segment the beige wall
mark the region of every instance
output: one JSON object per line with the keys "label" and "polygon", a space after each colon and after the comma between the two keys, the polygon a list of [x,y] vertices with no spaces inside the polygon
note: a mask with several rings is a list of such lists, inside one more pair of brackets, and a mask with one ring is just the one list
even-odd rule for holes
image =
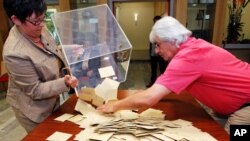
{"label": "beige wall", "polygon": [[[115,5],[118,9],[119,7],[117,18],[122,28],[127,36],[133,47],[133,50],[143,50],[148,49],[149,43],[149,33],[153,24],[153,22],[152,18],[154,15],[154,3],[150,2],[136,2],[130,3],[132,2],[128,3],[118,3]],[[137,23],[134,19],[134,14],[137,13],[138,15],[138,20]]]}
{"label": "beige wall", "polygon": [[[133,47],[132,56],[131,58],[134,60],[148,60],[149,58],[149,36],[151,29],[153,25],[153,17],[156,15],[162,15],[166,13],[166,10],[168,6],[168,2],[150,2],[146,1],[148,2],[117,2],[116,1],[114,10],[116,14],[116,17],[118,21],[125,33],[131,43]],[[137,23],[134,19],[134,14],[137,13],[138,15],[138,20]]]}
{"label": "beige wall", "polygon": [[245,36],[243,37],[250,39],[250,17],[249,19],[250,13],[250,5],[249,3],[245,10],[245,13],[242,17],[242,22],[245,23],[243,29]]}
{"label": "beige wall", "polygon": [[48,10],[52,9],[56,9],[57,12],[60,12],[60,8],[59,5],[48,5],[47,8]]}

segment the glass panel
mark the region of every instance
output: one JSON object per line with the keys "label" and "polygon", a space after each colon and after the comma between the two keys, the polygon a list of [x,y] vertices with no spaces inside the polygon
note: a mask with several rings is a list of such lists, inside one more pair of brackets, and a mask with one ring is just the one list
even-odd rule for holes
{"label": "glass panel", "polygon": [[129,41],[120,26],[117,22],[107,5],[100,5],[91,7],[74,10],[65,12],[57,13],[52,16],[52,20],[56,28],[59,38],[59,40],[68,63],[72,74],[77,77],[80,81],[79,88],[78,86],[77,91],[81,90],[82,87],[88,87],[95,88],[99,84],[106,78],[110,78],[119,82],[125,82],[127,73],[130,60],[131,51],[132,47]]}
{"label": "glass panel", "polygon": [[188,3],[187,28],[193,32],[193,36],[195,37],[204,39],[210,42],[211,42],[212,38],[213,19],[215,12],[215,4],[214,0],[189,0]]}

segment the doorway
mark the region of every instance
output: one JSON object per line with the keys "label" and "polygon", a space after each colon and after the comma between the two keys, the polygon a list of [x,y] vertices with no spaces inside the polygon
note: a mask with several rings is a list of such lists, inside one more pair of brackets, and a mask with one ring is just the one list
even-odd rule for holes
{"label": "doorway", "polygon": [[142,0],[109,0],[109,5],[117,20],[133,47],[131,56],[131,60],[149,60],[149,36],[151,29],[153,25],[153,20],[154,16],[158,15],[162,16],[167,13],[168,15],[169,11],[169,1],[163,0],[156,1]]}

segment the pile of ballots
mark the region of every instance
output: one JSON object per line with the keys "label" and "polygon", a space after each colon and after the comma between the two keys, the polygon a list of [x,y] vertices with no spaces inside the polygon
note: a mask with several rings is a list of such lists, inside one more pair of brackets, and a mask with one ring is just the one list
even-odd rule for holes
{"label": "pile of ballots", "polygon": [[102,139],[104,138],[99,139],[103,141],[132,141],[130,140],[137,141],[202,141],[217,141],[216,139],[209,134],[205,132],[203,132],[199,129],[193,126],[191,122],[185,120],[179,119],[171,121],[170,120],[166,120],[151,118],[140,118],[136,119],[115,119],[111,121],[106,123],[100,124],[94,128],[95,137],[96,136],[101,135],[108,135],[109,137],[105,140]]}
{"label": "pile of ballots", "polygon": [[171,120],[165,120],[166,116],[161,110],[154,109],[150,108],[140,113],[134,112],[130,110],[121,110],[109,115],[102,114],[97,112],[93,107],[87,106],[87,104],[80,100],[81,102],[77,104],[75,110],[80,112],[85,118],[78,122],[75,123],[81,128],[85,129],[76,134],[74,140],[79,141],[87,141],[91,140],[100,141],[181,141],[216,141],[216,139],[209,134],[193,126],[192,122],[181,119]]}
{"label": "pile of ballots", "polygon": [[164,130],[164,125],[162,121],[161,120],[149,119],[116,119],[114,120],[104,124],[99,125],[95,130],[96,133],[100,133],[101,134],[109,132],[114,132],[114,134],[131,134],[135,136],[136,137],[138,137],[150,135],[153,133],[159,133]]}

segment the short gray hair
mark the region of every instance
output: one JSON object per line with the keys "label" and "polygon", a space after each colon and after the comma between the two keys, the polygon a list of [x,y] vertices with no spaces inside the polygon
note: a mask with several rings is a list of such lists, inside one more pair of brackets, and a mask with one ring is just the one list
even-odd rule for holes
{"label": "short gray hair", "polygon": [[174,18],[169,16],[165,16],[156,22],[152,28],[149,38],[150,38],[150,42],[153,43],[155,42],[155,37],[157,36],[161,41],[165,41],[173,43],[175,43],[177,48],[178,47],[180,46],[178,45],[186,41],[188,37],[192,35],[192,32],[182,25],[179,21]]}

